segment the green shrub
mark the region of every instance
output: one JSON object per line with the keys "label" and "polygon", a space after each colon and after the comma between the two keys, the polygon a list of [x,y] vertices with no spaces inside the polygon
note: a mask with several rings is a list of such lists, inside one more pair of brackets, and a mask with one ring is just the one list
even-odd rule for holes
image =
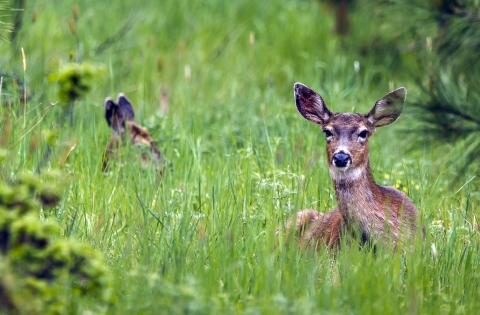
{"label": "green shrub", "polygon": [[60,235],[60,229],[54,221],[41,219],[41,213],[56,205],[60,199],[58,189],[47,180],[56,179],[58,174],[49,173],[39,178],[29,174],[24,174],[11,185],[4,182],[0,184],[0,312],[20,314],[65,314],[67,310],[72,308],[81,297],[94,297],[102,302],[107,302],[109,297],[107,272],[102,257],[88,245],[69,239],[63,239]]}

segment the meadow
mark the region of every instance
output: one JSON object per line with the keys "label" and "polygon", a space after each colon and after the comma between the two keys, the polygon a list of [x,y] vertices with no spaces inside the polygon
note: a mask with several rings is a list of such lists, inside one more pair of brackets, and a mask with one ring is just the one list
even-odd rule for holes
{"label": "meadow", "polygon": [[[480,232],[478,224],[479,181],[471,171],[458,178],[452,158],[454,146],[422,147],[422,134],[408,134],[416,118],[408,111],[409,100],[419,93],[406,56],[403,68],[391,64],[395,61],[361,55],[333,33],[334,14],[318,1],[186,1],[54,1],[40,0],[27,3],[24,20],[15,43],[1,41],[0,71],[15,72],[27,87],[26,91],[3,90],[2,100],[13,99],[11,107],[0,106],[2,143],[0,175],[11,179],[24,172],[39,173],[54,169],[62,173],[60,205],[51,212],[41,212],[42,219],[57,221],[63,233],[57,238],[77,238],[101,252],[110,271],[110,303],[100,303],[94,298],[81,300],[72,313],[93,314],[475,314],[480,308]],[[404,189],[418,208],[427,231],[425,240],[417,239],[413,251],[402,255],[381,247],[376,253],[349,241],[336,256],[327,250],[319,252],[276,244],[276,229],[298,210],[312,208],[325,212],[336,206],[335,194],[327,166],[324,135],[319,128],[303,119],[294,106],[293,84],[300,81],[320,93],[332,111],[367,112],[379,98],[400,85],[408,89],[406,112],[394,125],[380,129],[370,140],[370,156],[373,174],[378,183]],[[102,158],[112,133],[105,120],[104,99],[124,92],[134,106],[137,122],[146,127],[173,168],[162,176],[125,159],[102,172]],[[75,102],[72,122],[64,117],[67,107],[59,101],[57,83],[48,78],[73,62],[88,63],[101,70],[91,80],[92,84],[85,96]],[[359,34],[376,28],[367,16],[352,16]],[[29,93],[29,102],[19,101],[18,93]],[[361,35],[347,40],[362,42]],[[412,150],[412,136],[419,142]]]}

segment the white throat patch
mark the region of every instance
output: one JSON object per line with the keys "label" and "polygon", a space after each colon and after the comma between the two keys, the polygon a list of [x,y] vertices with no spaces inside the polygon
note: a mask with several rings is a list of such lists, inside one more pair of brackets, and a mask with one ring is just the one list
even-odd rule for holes
{"label": "white throat patch", "polygon": [[333,165],[329,167],[329,171],[334,181],[355,180],[359,178],[362,175],[363,171],[361,168],[338,168]]}

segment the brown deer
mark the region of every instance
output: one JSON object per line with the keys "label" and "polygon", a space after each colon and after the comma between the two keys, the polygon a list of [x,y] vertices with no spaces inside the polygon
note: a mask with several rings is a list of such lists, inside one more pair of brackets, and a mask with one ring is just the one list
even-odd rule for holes
{"label": "brown deer", "polygon": [[163,163],[163,157],[160,151],[157,147],[154,140],[150,136],[147,130],[143,127],[133,122],[134,116],[134,111],[132,105],[123,93],[119,93],[116,104],[109,96],[105,100],[105,116],[107,123],[113,130],[113,134],[106,151],[104,155],[103,164],[103,172],[107,169],[109,160],[118,154],[117,151],[125,142],[126,129],[128,129],[128,134],[132,146],[139,147],[141,162],[143,166],[153,165],[158,172],[162,174],[164,170]]}
{"label": "brown deer", "polygon": [[329,172],[333,180],[338,207],[324,214],[313,210],[304,210],[297,213],[296,220],[290,219],[286,225],[287,231],[293,228],[301,246],[314,246],[317,250],[324,246],[331,248],[338,248],[341,238],[346,232],[355,235],[363,242],[380,243],[387,245],[390,241],[395,248],[398,243],[410,238],[416,233],[420,213],[409,198],[402,192],[391,187],[380,186],[375,183],[370,170],[368,143],[369,137],[375,133],[376,128],[392,124],[402,112],[406,94],[406,88],[399,88],[389,93],[377,101],[374,106],[367,114],[347,113],[334,113],[329,110],[320,96],[313,90],[300,83],[296,83],[293,88],[297,109],[304,118],[320,126],[325,134]]}

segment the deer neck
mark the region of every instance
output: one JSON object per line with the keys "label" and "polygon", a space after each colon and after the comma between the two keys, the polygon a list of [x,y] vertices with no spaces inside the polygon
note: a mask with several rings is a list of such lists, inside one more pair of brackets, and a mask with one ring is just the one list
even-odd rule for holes
{"label": "deer neck", "polygon": [[381,188],[375,182],[371,174],[368,161],[365,167],[358,167],[354,169],[350,169],[345,172],[339,171],[331,168],[330,172],[333,178],[338,206],[338,208],[346,222],[357,221],[361,226],[368,225],[373,212],[382,208],[382,203],[378,200],[381,195]]}

